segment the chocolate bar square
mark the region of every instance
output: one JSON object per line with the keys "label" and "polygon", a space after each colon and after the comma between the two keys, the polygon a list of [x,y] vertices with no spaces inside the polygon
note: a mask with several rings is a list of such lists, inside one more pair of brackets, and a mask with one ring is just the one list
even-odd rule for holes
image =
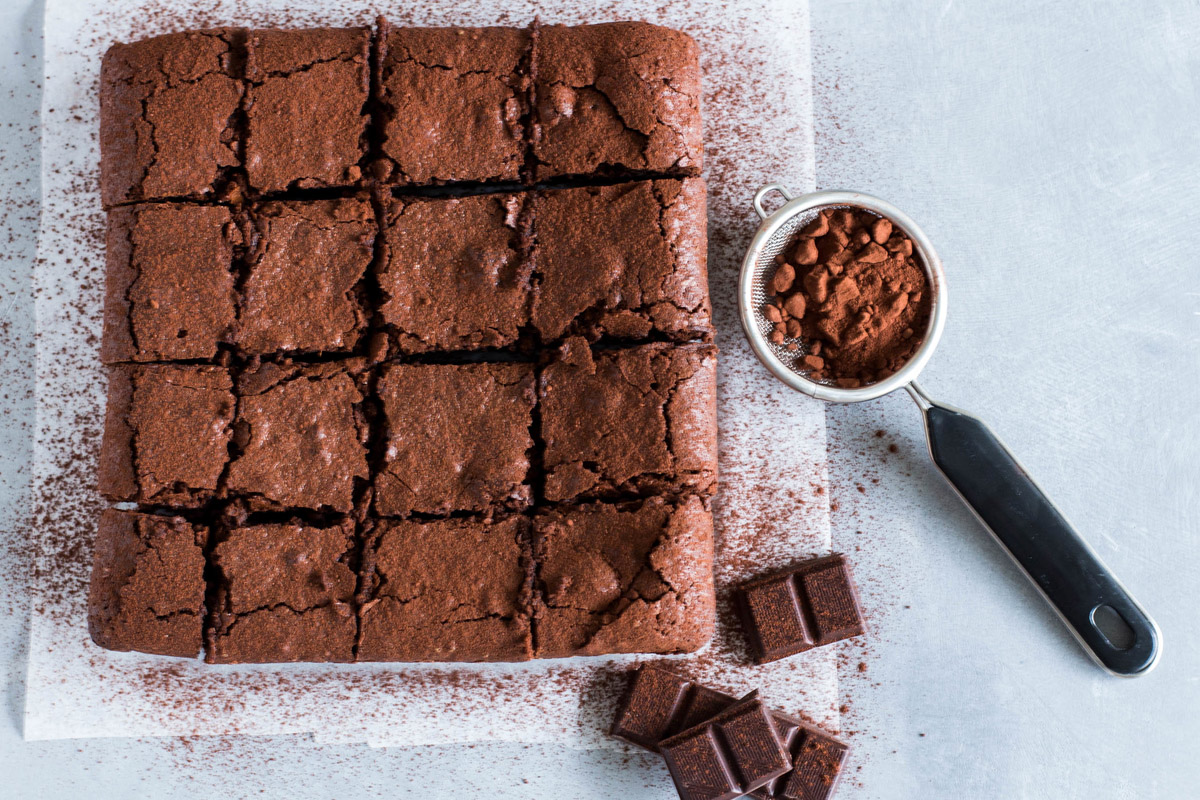
{"label": "chocolate bar square", "polygon": [[834,555],[806,562],[785,573],[752,580],[739,587],[735,598],[756,662],[765,663],[837,641],[862,634],[864,627],[848,565],[842,555]]}

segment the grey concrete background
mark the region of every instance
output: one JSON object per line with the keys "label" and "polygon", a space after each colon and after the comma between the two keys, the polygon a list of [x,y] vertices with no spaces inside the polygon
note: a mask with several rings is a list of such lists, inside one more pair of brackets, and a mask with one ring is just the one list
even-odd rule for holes
{"label": "grey concrete background", "polygon": [[[855,754],[840,798],[1188,798],[1200,795],[1200,653],[1194,609],[1200,576],[1200,260],[1193,256],[1200,187],[1200,6],[1192,0],[1074,3],[817,0],[812,7],[819,186],[863,189],[890,199],[919,221],[940,248],[951,285],[951,312],[946,334],[923,382],[932,395],[973,411],[989,421],[1163,627],[1166,651],[1156,672],[1131,682],[1109,678],[1094,668],[927,464],[916,410],[903,396],[828,411],[836,546],[853,554],[873,625],[869,645],[846,648],[843,681]],[[15,546],[27,475],[32,375],[30,276],[35,256],[39,161],[40,2],[13,0],[0,5],[0,166],[0,262],[0,680],[0,797],[460,797],[671,797],[661,766],[649,757],[510,745],[376,750],[363,746],[319,746],[298,737],[177,740],[94,740],[24,743],[20,734],[27,606]]]}

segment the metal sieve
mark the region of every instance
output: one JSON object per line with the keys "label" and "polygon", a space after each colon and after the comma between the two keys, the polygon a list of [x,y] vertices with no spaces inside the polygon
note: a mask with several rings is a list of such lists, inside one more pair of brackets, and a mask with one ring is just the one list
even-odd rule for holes
{"label": "metal sieve", "polygon": [[[1140,607],[991,430],[981,420],[961,410],[933,401],[915,381],[935,350],[944,328],[948,299],[942,265],[929,239],[908,216],[884,200],[855,191],[822,191],[796,197],[778,182],[763,186],[754,196],[753,208],[762,221],[743,260],[738,289],[739,314],[752,351],[775,376],[794,389],[821,400],[842,404],[872,400],[903,387],[922,411],[931,460],[967,506],[1046,599],[1086,651],[1102,667],[1115,675],[1134,676],[1146,673],[1158,662],[1162,636],[1155,622]],[[862,210],[886,218],[913,241],[913,259],[922,267],[932,291],[931,316],[918,350],[899,371],[875,383],[851,389],[819,383],[806,377],[797,365],[805,350],[792,351],[767,339],[774,325],[764,316],[768,281],[776,266],[775,257],[784,250],[795,232],[829,207]],[[786,203],[769,214],[762,203],[772,192],[781,195]]]}

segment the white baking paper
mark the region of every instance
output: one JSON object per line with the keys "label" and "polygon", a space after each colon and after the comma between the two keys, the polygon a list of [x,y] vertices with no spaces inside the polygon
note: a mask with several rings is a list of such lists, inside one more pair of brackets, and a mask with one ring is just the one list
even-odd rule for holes
{"label": "white baking paper", "polygon": [[639,18],[686,30],[699,41],[704,67],[707,170],[710,207],[710,275],[721,353],[719,377],[722,489],[717,505],[718,562],[715,570],[722,612],[719,637],[700,654],[669,659],[693,676],[735,692],[757,687],[771,704],[837,727],[836,668],[830,647],[763,667],[750,666],[728,611],[727,588],[735,579],[830,548],[823,408],[774,382],[752,357],[738,328],[733,289],[742,253],[756,224],[749,200],[758,184],[781,179],[799,191],[812,188],[814,170],[808,8],[804,1],[701,0],[668,4],[632,0],[609,3],[443,0],[422,3],[419,10],[385,5],[367,10],[345,0],[135,0],[47,0],[45,19],[46,78],[43,111],[43,210],[36,281],[38,403],[33,472],[38,521],[30,532],[43,545],[40,569],[60,572],[34,604],[24,726],[27,739],[110,736],[311,733],[322,739],[405,745],[490,741],[549,742],[580,748],[624,746],[604,735],[620,683],[615,671],[645,659],[610,657],[504,665],[335,665],[205,666],[202,662],[104,651],[90,643],[86,623],[86,558],[100,501],[92,487],[104,396],[104,376],[97,359],[103,267],[103,220],[97,189],[97,78],[101,55],[109,44],[183,28],[217,25],[286,26],[364,24],[379,10],[399,24],[448,25],[526,24],[537,14],[546,22],[578,23]]}

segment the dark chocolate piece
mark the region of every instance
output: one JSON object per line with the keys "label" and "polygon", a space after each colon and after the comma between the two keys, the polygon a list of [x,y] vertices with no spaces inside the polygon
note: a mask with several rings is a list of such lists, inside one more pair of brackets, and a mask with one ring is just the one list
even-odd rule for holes
{"label": "dark chocolate piece", "polygon": [[657,496],[638,503],[617,505],[597,504],[539,510],[534,517],[534,545],[541,593],[537,600],[538,657],[545,658],[625,652],[677,653],[694,651],[710,640],[716,620],[712,573],[713,533],[711,513],[696,496],[673,501]]}
{"label": "dark chocolate piece", "polygon": [[357,576],[351,561],[355,546],[353,522],[346,521],[326,529],[296,523],[251,525],[232,529],[213,549],[211,560],[218,574],[217,607],[206,635],[209,663],[235,663],[317,661],[351,662],[357,627],[353,603]]}
{"label": "dark chocolate piece", "polygon": [[535,55],[537,115],[533,149],[538,181],[562,175],[627,175],[648,172],[697,174],[702,166],[700,99],[700,73],[697,44],[685,33],[641,22],[619,22],[569,27],[556,24],[539,28]]}
{"label": "dark chocolate piece", "polygon": [[752,693],[710,719],[660,742],[659,747],[682,800],[731,800],[749,793],[791,770],[791,758],[777,734],[769,711],[757,696],[757,691]]}
{"label": "dark chocolate piece", "polygon": [[742,585],[736,593],[737,603],[755,659],[758,663],[765,663],[837,641],[862,634],[864,627],[848,566],[843,556],[835,555],[806,562],[787,572],[753,580]]}
{"label": "dark chocolate piece", "polygon": [[261,30],[249,32],[246,45],[246,125],[245,166],[250,186],[262,192],[277,192],[295,188],[312,188],[353,185],[363,177],[362,163],[367,153],[370,30],[365,28],[302,30]]}
{"label": "dark chocolate piece", "polygon": [[759,800],[827,800],[835,790],[848,749],[847,745],[830,736],[814,726],[776,712],[773,717],[777,733],[784,742],[792,758],[792,771],[774,779],[749,795]]}
{"label": "dark chocolate piece", "polygon": [[492,523],[461,519],[429,521],[379,521],[364,558],[363,581],[368,596],[361,609],[358,661],[521,661],[533,657],[528,609],[531,590],[532,567],[528,539],[528,520],[520,516]]}
{"label": "dark chocolate piece", "polygon": [[544,368],[538,381],[542,438],[544,442],[545,496],[550,501],[691,493],[710,495],[715,491],[717,472],[716,409],[716,348],[710,345],[680,345],[656,344],[617,350],[592,351],[582,339],[572,338],[562,347],[557,359]]}
{"label": "dark chocolate piece", "polygon": [[237,32],[226,28],[168,34],[129,44],[115,44],[105,53],[101,67],[100,98],[101,197],[105,207],[127,202],[177,198],[212,198],[227,169],[238,165],[236,118],[244,89],[234,66]]}
{"label": "dark chocolate piece", "polygon": [[202,646],[205,592],[203,548],[209,531],[180,517],[158,516],[108,509],[101,514],[95,543],[88,607],[89,628],[93,641],[106,649],[195,658]]}

